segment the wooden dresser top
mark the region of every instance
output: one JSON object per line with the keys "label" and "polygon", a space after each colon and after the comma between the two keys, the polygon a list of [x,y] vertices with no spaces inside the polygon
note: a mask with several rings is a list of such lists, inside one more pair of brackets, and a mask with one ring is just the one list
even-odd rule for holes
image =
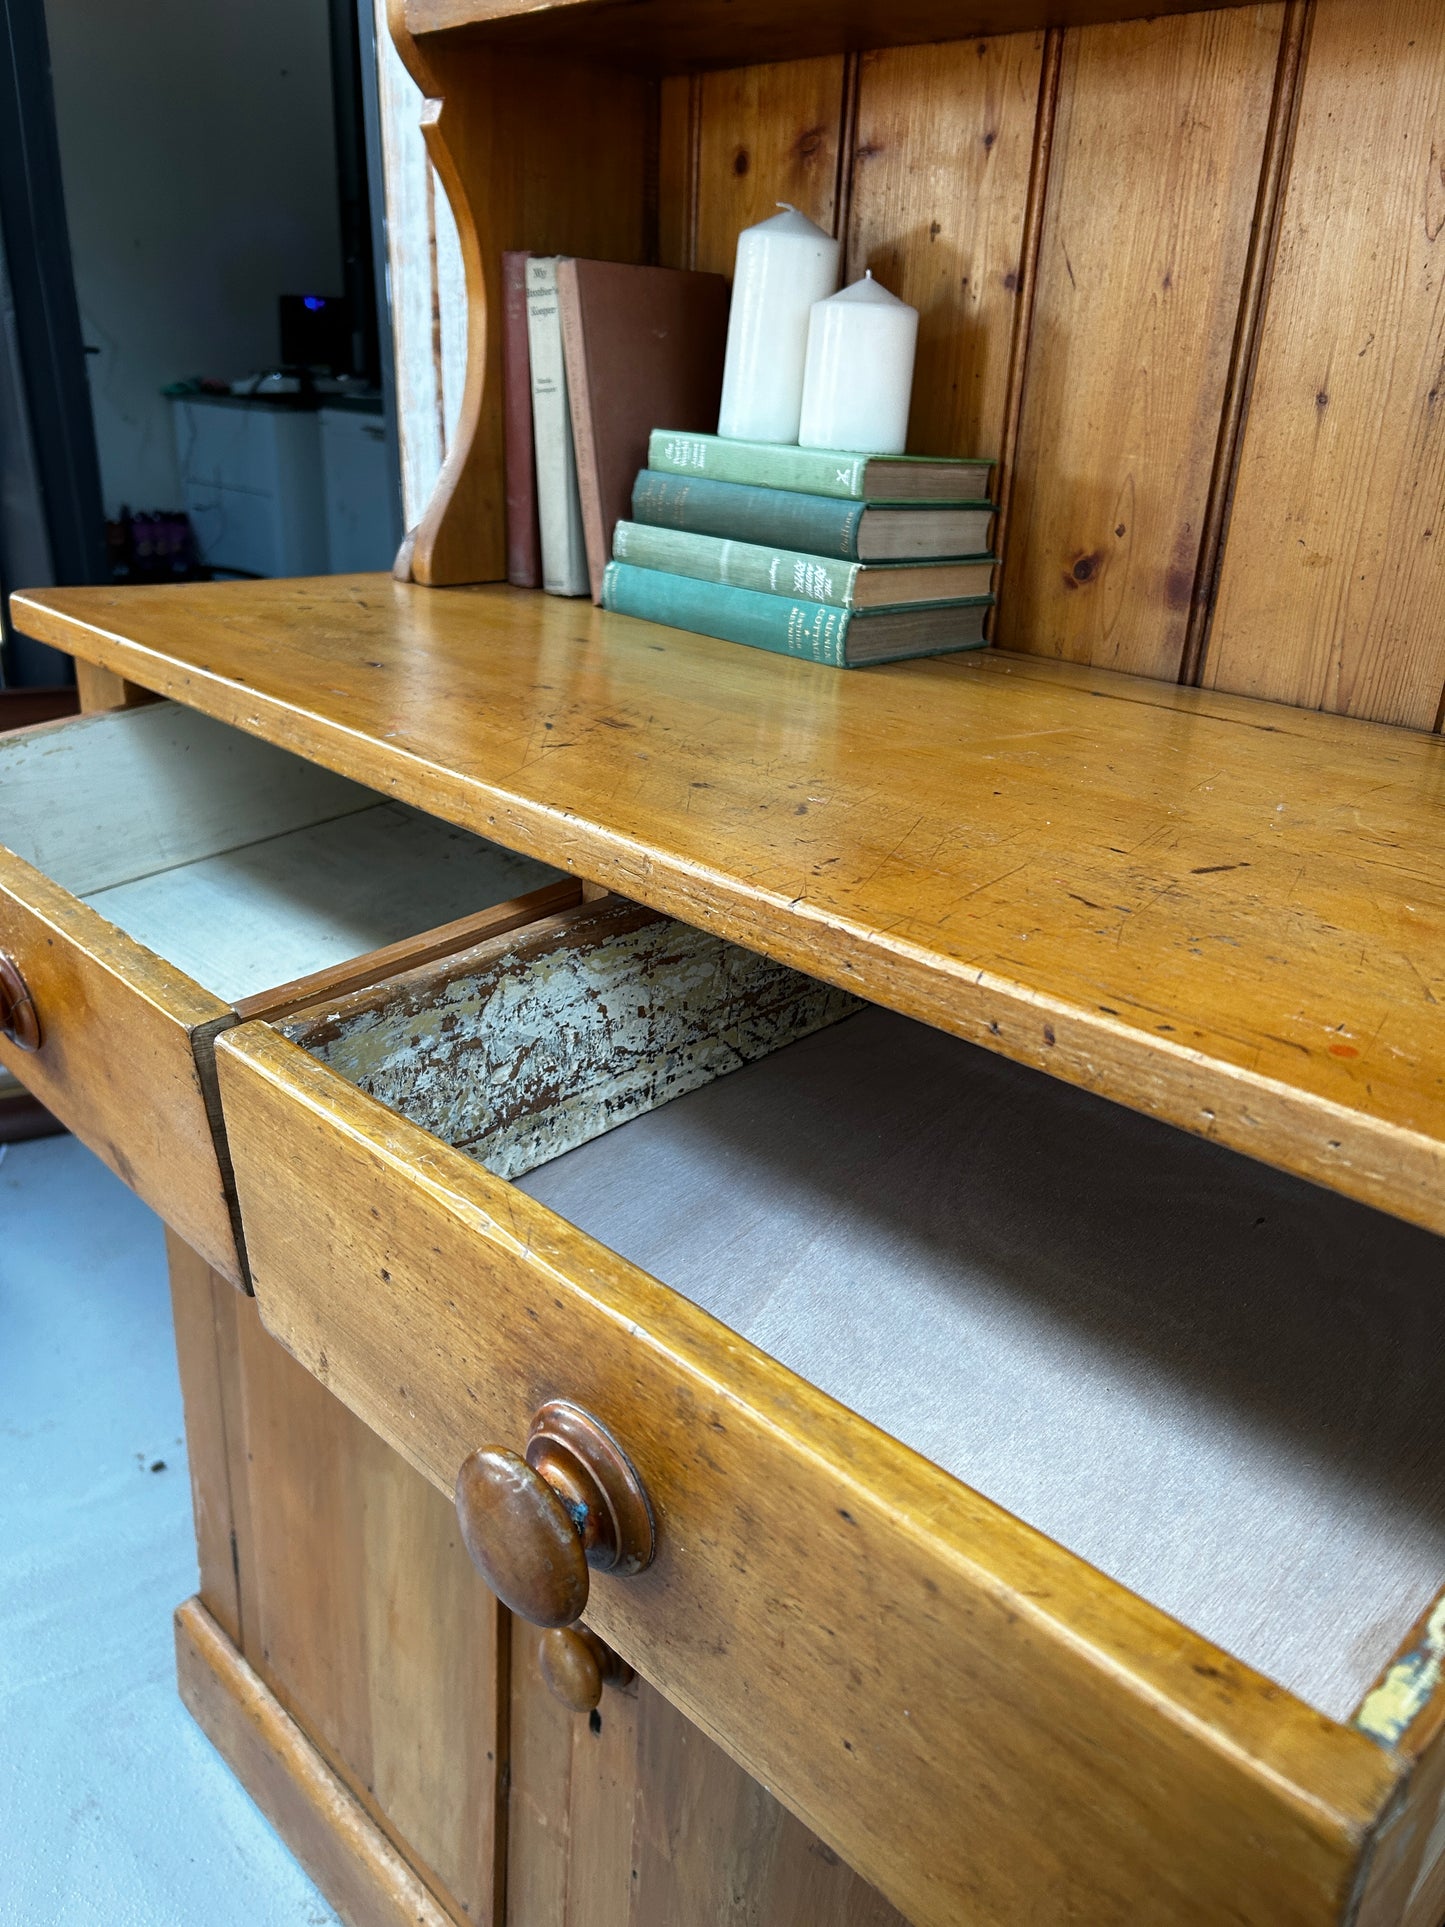
{"label": "wooden dresser top", "polygon": [[501,587],[436,591],[368,575],[178,587],[41,591],[14,598],[16,625],[32,635],[408,802],[1015,1058],[1416,1222],[1445,1232],[1445,744],[1433,736],[995,652],[845,674],[599,613],[590,606]]}

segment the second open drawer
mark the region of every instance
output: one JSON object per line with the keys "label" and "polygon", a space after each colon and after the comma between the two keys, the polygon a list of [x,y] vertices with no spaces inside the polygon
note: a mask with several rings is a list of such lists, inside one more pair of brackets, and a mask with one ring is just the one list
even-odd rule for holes
{"label": "second open drawer", "polygon": [[0,1060],[222,1274],[244,1284],[213,1074],[213,1039],[240,1014],[282,1010],[326,982],[365,982],[409,959],[456,947],[580,897],[575,881],[183,707],[164,703],[33,728],[0,738]]}
{"label": "second open drawer", "polygon": [[656,1559],[635,1577],[594,1577],[587,1622],[923,1927],[1023,1921],[1409,1922],[1434,1927],[1441,1773],[1418,1766],[1445,1708],[1423,1654],[1445,1631],[1426,1617],[1445,1577],[1445,1413],[1436,1391],[1445,1320],[1439,1240],[877,1009],[843,1018],[836,992],[756,971],[714,940],[619,905],[595,905],[356,995],[219,1039],[218,1076],[262,1318],[306,1366],[445,1492],[479,1444],[521,1446],[537,1409],[559,1397],[585,1408],[620,1442],[646,1489],[656,1525]]}

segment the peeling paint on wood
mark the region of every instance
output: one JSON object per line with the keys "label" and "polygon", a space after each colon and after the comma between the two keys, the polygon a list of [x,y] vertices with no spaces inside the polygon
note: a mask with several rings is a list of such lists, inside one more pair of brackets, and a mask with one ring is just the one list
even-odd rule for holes
{"label": "peeling paint on wood", "polygon": [[1445,1594],[1427,1617],[1417,1643],[1390,1667],[1380,1684],[1364,1699],[1354,1723],[1370,1736],[1391,1747],[1398,1744],[1418,1714],[1423,1711],[1445,1675]]}
{"label": "peeling paint on wood", "polygon": [[500,1177],[514,1178],[609,1130],[862,1008],[858,999],[735,945],[616,899],[558,917],[425,970],[280,1028],[364,1092],[472,1156]]}

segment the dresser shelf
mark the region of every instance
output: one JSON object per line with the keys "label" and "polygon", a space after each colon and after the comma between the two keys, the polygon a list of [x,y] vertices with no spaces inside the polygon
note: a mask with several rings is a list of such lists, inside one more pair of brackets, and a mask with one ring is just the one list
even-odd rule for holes
{"label": "dresser shelf", "polygon": [[434,592],[379,575],[191,587],[49,590],[14,598],[23,631],[445,818],[1057,1076],[1437,1231],[1445,1231],[1445,871],[1435,832],[1445,794],[1445,741],[1433,736],[992,651],[851,674],[795,663],[504,586]]}
{"label": "dresser shelf", "polygon": [[1161,16],[1190,11],[1190,0],[964,0],[804,0],[782,7],[765,0],[543,0],[405,0],[401,10],[405,32],[417,37],[462,32],[470,39],[496,47],[558,51],[650,72],[676,72],[787,60],[868,49]]}

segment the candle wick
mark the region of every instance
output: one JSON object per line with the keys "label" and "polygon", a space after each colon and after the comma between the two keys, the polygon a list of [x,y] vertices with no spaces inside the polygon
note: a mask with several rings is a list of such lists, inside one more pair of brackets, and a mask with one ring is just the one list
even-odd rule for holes
{"label": "candle wick", "polygon": [[774,204],[780,209],[793,212],[799,212],[794,204],[780,201]]}
{"label": "candle wick", "polygon": [[865,279],[871,281],[873,278],[871,269],[865,271]]}

